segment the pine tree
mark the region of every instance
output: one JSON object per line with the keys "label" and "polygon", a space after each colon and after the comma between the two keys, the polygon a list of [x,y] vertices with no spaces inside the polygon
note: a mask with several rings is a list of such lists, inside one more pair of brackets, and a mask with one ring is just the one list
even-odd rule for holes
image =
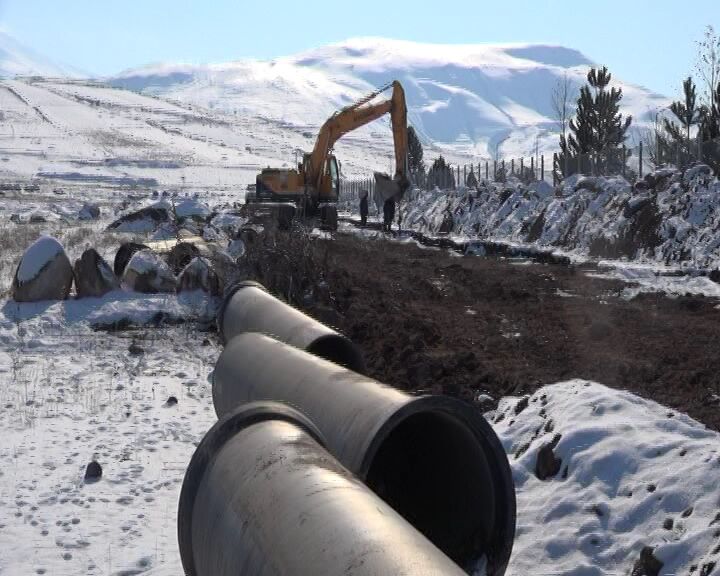
{"label": "pine tree", "polygon": [[[560,152],[555,169],[559,177],[583,171],[589,171],[592,166],[598,174],[604,174],[621,171],[623,160],[620,149],[624,142],[625,135],[632,121],[632,117],[623,118],[619,110],[622,97],[622,90],[618,88],[608,88],[612,77],[606,68],[600,69],[593,68],[588,72],[587,79],[588,83],[580,89],[575,117],[569,122],[570,134],[566,137],[560,136]],[[564,168],[567,164],[567,174]]]}
{"label": "pine tree", "polygon": [[701,123],[705,111],[697,103],[696,86],[690,76],[683,83],[684,100],[674,101],[669,108],[675,118],[663,118],[662,129],[656,133],[656,160],[658,164],[668,161],[684,166],[688,165],[693,160],[693,144],[690,133],[693,126]]}
{"label": "pine tree", "polygon": [[469,188],[477,188],[478,184],[478,179],[474,172],[474,168],[472,164],[470,166],[470,171],[467,175],[465,185]]}
{"label": "pine tree", "polygon": [[435,159],[427,175],[427,182],[429,187],[436,187],[443,189],[448,189],[455,188],[455,180],[453,171],[451,165],[447,163],[442,155]]}
{"label": "pine tree", "polygon": [[409,126],[407,131],[408,137],[408,169],[411,179],[418,185],[422,185],[425,175],[425,165],[423,159],[423,150],[422,145],[413,127]]}

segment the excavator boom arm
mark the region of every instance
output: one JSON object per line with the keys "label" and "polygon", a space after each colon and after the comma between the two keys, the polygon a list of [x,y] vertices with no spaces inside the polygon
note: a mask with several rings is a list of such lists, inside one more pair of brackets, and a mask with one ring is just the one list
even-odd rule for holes
{"label": "excavator boom arm", "polygon": [[408,146],[407,129],[407,112],[404,91],[401,84],[396,80],[392,84],[393,90],[392,97],[388,100],[372,105],[366,105],[368,101],[378,95],[382,90],[374,93],[363,99],[359,102],[341,110],[326,121],[321,128],[314,147],[310,157],[310,163],[306,174],[308,181],[318,187],[322,177],[325,161],[334,145],[342,136],[381,117],[390,112],[393,134],[396,165],[395,180],[399,181],[407,178],[407,171],[406,162]]}

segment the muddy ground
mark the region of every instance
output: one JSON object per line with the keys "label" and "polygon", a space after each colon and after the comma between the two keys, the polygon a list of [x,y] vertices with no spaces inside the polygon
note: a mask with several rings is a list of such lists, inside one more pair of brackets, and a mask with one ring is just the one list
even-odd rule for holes
{"label": "muddy ground", "polygon": [[[383,240],[363,240],[350,234],[337,234],[332,241],[311,240],[298,234],[278,237],[270,244],[250,250],[251,273],[278,295],[339,329],[363,349],[370,376],[404,390],[443,393],[476,401],[484,393],[496,400],[505,395],[525,395],[546,384],[572,378],[584,378],[630,391],[686,413],[714,429],[720,431],[720,311],[716,300],[700,297],[669,298],[662,295],[643,295],[629,301],[619,296],[627,283],[591,278],[573,267],[473,257],[455,257],[443,251]],[[482,399],[483,409],[493,405]]]}

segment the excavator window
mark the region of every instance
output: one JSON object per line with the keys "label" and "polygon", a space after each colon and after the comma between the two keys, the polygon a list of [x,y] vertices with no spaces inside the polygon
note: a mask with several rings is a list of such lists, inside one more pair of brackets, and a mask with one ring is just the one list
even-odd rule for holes
{"label": "excavator window", "polygon": [[338,196],[339,188],[339,172],[336,158],[333,156],[329,156],[329,167],[328,167],[331,183],[331,194],[334,198]]}

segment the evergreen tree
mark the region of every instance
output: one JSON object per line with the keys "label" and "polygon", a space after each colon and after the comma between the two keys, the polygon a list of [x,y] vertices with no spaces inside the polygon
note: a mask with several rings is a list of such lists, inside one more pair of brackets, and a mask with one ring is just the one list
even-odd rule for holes
{"label": "evergreen tree", "polygon": [[696,87],[690,76],[683,83],[684,100],[674,101],[669,108],[675,118],[663,118],[662,130],[656,132],[656,163],[672,162],[681,166],[687,166],[694,158],[694,148],[690,133],[692,126],[699,124],[703,120],[704,110],[697,102]]}
{"label": "evergreen tree", "polygon": [[470,166],[470,171],[467,175],[465,185],[469,188],[477,188],[478,184],[478,179],[474,172],[474,168],[472,164]]}
{"label": "evergreen tree", "polygon": [[432,188],[436,186],[442,189],[448,189],[455,188],[455,180],[452,168],[441,155],[436,159],[434,161],[427,175],[427,182],[429,187]]}
{"label": "evergreen tree", "polygon": [[557,157],[556,171],[560,177],[583,171],[589,171],[592,167],[596,173],[605,174],[622,171],[623,158],[620,149],[632,120],[630,116],[624,119],[619,110],[622,97],[622,90],[618,88],[608,88],[612,77],[606,68],[600,69],[593,68],[588,72],[587,79],[588,83],[580,89],[575,117],[569,122],[570,134],[566,137],[560,136],[561,153]]}
{"label": "evergreen tree", "polygon": [[408,139],[408,169],[411,179],[418,185],[422,185],[425,175],[425,166],[423,158],[423,150],[422,145],[413,127],[409,126],[407,131]]}

